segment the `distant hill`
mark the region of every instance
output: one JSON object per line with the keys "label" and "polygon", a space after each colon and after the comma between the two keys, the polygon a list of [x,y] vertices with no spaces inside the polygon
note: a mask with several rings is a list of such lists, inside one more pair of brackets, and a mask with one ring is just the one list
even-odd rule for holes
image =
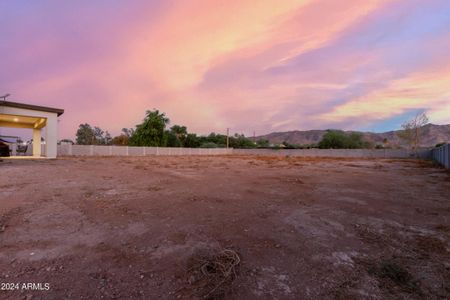
{"label": "distant hill", "polygon": [[[307,131],[298,131],[274,132],[266,135],[258,136],[257,139],[267,139],[270,143],[277,144],[285,142],[292,144],[306,145],[307,144],[318,144],[327,130],[309,130]],[[423,127],[423,135],[420,147],[429,147],[444,142],[450,142],[450,124],[444,125],[439,125],[429,124]],[[392,147],[401,147],[405,146],[403,141],[399,138],[397,134],[400,131],[390,131],[388,132],[379,133],[367,132],[360,132],[365,140],[377,144],[382,144],[385,139],[387,140],[387,144]],[[346,131],[349,132],[359,132],[357,131]]]}

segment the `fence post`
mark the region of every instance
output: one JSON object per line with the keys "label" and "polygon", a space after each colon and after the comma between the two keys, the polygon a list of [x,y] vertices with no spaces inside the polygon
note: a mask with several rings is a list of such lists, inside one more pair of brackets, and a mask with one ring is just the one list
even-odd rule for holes
{"label": "fence post", "polygon": [[445,147],[446,152],[446,156],[445,167],[448,169],[450,169],[450,144],[447,144]]}

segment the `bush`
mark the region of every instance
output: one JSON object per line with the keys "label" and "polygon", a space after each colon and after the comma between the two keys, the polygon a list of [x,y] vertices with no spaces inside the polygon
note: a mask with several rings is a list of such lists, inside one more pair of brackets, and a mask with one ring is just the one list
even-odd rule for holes
{"label": "bush", "polygon": [[370,143],[363,141],[361,134],[353,132],[348,134],[340,130],[328,130],[319,143],[319,148],[324,149],[355,149],[368,148],[370,147]]}
{"label": "bush", "polygon": [[200,147],[201,148],[216,148],[219,146],[215,143],[211,142],[205,142],[207,143],[203,143]]}
{"label": "bush", "polygon": [[201,143],[199,137],[198,138],[196,134],[187,134],[187,135],[184,146],[187,147],[196,148],[200,147]]}

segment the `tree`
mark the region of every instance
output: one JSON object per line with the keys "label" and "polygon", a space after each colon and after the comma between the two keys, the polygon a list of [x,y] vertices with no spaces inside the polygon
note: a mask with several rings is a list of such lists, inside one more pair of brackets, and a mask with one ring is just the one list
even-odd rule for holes
{"label": "tree", "polygon": [[[209,143],[213,143],[217,146],[215,147],[225,147],[226,145],[226,139],[227,139],[226,135],[218,134],[217,134],[213,132],[206,136],[207,137],[204,136],[200,137],[200,143],[202,146],[203,148],[203,144]],[[231,143],[232,137],[231,139],[230,137],[230,145],[232,148]]]}
{"label": "tree", "polygon": [[187,134],[187,130],[186,126],[175,125],[171,127],[169,132],[167,132],[168,136],[168,146],[173,147],[180,147],[184,146],[186,140]]}
{"label": "tree", "polygon": [[230,147],[235,148],[255,148],[256,146],[256,144],[250,139],[246,137],[242,134],[235,134],[234,136],[230,138]]}
{"label": "tree", "polygon": [[95,126],[93,127],[86,123],[84,124],[80,124],[76,134],[76,143],[80,145],[107,145],[111,143],[111,137],[109,133],[104,131],[99,127]]}
{"label": "tree", "polygon": [[423,127],[427,124],[429,120],[425,113],[417,113],[414,118],[406,122],[402,125],[403,130],[398,133],[399,137],[404,140],[415,153],[417,156],[417,151],[421,141],[423,134]]}
{"label": "tree", "polygon": [[128,136],[124,134],[120,134],[120,135],[113,138],[111,142],[114,145],[124,146],[128,145],[129,141],[129,137]]}
{"label": "tree", "polygon": [[366,148],[370,145],[362,140],[362,134],[353,132],[347,135],[344,131],[338,130],[328,130],[322,138],[322,139],[319,143],[319,148],[326,149],[357,149]]}
{"label": "tree", "polygon": [[129,138],[133,135],[135,130],[132,128],[122,128],[122,134],[128,137]]}
{"label": "tree", "polygon": [[159,110],[155,110],[151,111],[150,110],[146,112],[146,116],[141,124],[137,125],[135,130],[130,139],[130,144],[134,146],[166,146],[167,142],[167,135],[165,131],[166,126],[168,125],[170,121],[164,113],[160,113]]}
{"label": "tree", "polygon": [[109,132],[107,131],[106,131],[103,139],[103,143],[106,145],[111,145],[112,143],[112,138]]}
{"label": "tree", "polygon": [[268,148],[270,145],[269,140],[265,139],[258,139],[256,142],[257,147],[262,148]]}
{"label": "tree", "polygon": [[335,130],[328,130],[324,135],[319,143],[319,148],[324,149],[328,149],[332,148],[339,149],[346,148],[346,137],[344,132],[343,131]]}
{"label": "tree", "polygon": [[200,147],[201,143],[199,137],[195,134],[188,133],[186,137],[186,138],[185,142],[184,147],[196,148]]}
{"label": "tree", "polygon": [[174,132],[170,131],[166,131],[167,142],[167,146],[170,147],[182,147],[182,143],[178,137]]}
{"label": "tree", "polygon": [[353,132],[347,135],[347,143],[346,148],[353,149],[370,148],[368,142],[363,141],[362,134],[360,133]]}
{"label": "tree", "polygon": [[186,136],[187,134],[187,127],[185,126],[175,125],[173,126],[172,126],[170,130],[175,134],[176,134],[178,138],[181,138]]}
{"label": "tree", "polygon": [[104,140],[103,136],[105,132],[99,127],[95,126],[93,129],[94,138],[92,144],[97,145],[99,145],[104,144]]}
{"label": "tree", "polygon": [[76,143],[80,145],[92,145],[94,140],[95,140],[94,130],[89,124],[85,123],[86,124],[80,124],[78,129],[76,133]]}
{"label": "tree", "polygon": [[120,135],[116,136],[112,139],[110,143],[114,145],[125,146],[129,144],[129,140],[130,138],[134,133],[134,129],[130,128],[122,128],[121,132],[123,132]]}

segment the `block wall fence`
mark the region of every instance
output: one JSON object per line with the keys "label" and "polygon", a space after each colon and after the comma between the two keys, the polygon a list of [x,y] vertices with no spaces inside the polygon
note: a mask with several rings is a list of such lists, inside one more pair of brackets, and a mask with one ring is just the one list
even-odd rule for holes
{"label": "block wall fence", "polygon": [[[329,157],[352,158],[359,158],[357,157],[366,158],[411,158],[415,157],[415,153],[405,149],[283,149],[279,150],[265,149],[233,149],[233,154],[251,155],[284,156],[320,157]],[[422,150],[417,153],[420,158],[430,158],[430,150]]]}
{"label": "block wall fence", "polygon": [[447,144],[440,147],[435,148],[431,150],[431,158],[443,166],[448,169],[450,169],[450,144]]}
{"label": "block wall fence", "polygon": [[[411,151],[403,149],[282,149],[278,150],[270,149],[249,149],[217,148],[181,148],[159,147],[143,147],[121,146],[74,145],[58,145],[58,156],[137,156],[160,155],[250,155],[273,156],[293,156],[316,157],[335,157],[350,158],[354,157],[375,158],[411,158],[416,155]],[[430,150],[422,150],[418,153],[420,158],[431,159],[431,154]]]}
{"label": "block wall fence", "polygon": [[122,146],[109,146],[87,145],[72,145],[58,145],[58,156],[138,156],[161,155],[221,155],[232,154],[233,149],[219,148],[182,148],[178,147],[174,148],[168,147],[144,147]]}

